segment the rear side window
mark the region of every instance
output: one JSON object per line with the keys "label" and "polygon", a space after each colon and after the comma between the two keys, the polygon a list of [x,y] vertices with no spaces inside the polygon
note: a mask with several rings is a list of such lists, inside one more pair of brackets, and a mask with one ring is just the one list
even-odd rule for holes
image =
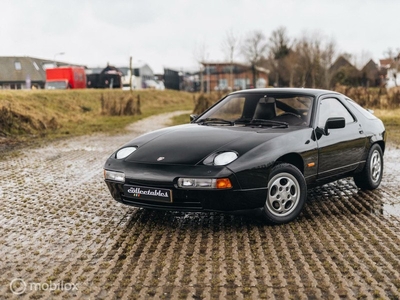
{"label": "rear side window", "polygon": [[354,101],[350,99],[346,98],[347,101],[359,112],[365,117],[372,120],[377,119],[377,117],[367,110],[362,107]]}
{"label": "rear side window", "polygon": [[344,117],[347,124],[355,122],[354,118],[346,108],[338,99],[334,98],[327,98],[322,100],[321,99],[319,110],[318,127],[323,128],[325,125],[328,118],[335,117]]}

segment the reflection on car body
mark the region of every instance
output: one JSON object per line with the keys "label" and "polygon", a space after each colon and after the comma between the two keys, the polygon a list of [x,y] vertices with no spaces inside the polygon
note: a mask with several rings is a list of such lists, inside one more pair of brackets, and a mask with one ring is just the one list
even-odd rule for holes
{"label": "reflection on car body", "polygon": [[113,153],[106,162],[104,167],[105,181],[114,199],[126,204],[144,208],[191,211],[230,211],[250,209],[259,209],[267,222],[278,224],[290,222],[298,216],[304,207],[307,195],[307,188],[350,176],[354,177],[355,184],[362,189],[376,189],[381,182],[383,167],[383,154],[385,150],[385,128],[380,120],[347,97],[337,92],[313,89],[273,88],[244,90],[229,94],[199,116],[192,115],[190,124],[171,127],[148,133],[134,139]]}

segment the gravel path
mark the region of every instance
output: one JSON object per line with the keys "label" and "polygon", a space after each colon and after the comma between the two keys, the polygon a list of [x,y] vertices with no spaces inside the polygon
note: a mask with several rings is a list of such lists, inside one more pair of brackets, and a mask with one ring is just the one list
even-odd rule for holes
{"label": "gravel path", "polygon": [[266,226],[250,216],[207,213],[154,212],[123,206],[112,199],[103,181],[102,168],[107,157],[118,147],[139,134],[166,126],[168,121],[175,113],[151,117],[128,126],[129,134],[115,136],[97,135],[75,138],[53,143],[41,148],[23,150],[21,154],[0,161],[0,299],[146,299],[150,298],[163,299],[340,299],[400,299],[400,202],[399,181],[400,150],[392,146],[385,155],[385,174],[381,188],[372,192],[361,192],[356,189],[352,180],[343,180],[310,190],[305,210],[295,222],[281,226]]}

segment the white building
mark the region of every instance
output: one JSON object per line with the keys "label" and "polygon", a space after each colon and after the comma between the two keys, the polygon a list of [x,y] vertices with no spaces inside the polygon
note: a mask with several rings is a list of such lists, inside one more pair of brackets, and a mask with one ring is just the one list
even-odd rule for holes
{"label": "white building", "polygon": [[382,59],[380,60],[380,64],[381,68],[386,70],[386,87],[389,89],[398,86],[399,88],[400,84],[400,54],[399,52],[398,56],[393,59],[391,58],[386,59]]}
{"label": "white building", "polygon": [[156,88],[155,84],[156,82],[154,79],[154,73],[152,69],[148,65],[144,63],[141,63],[132,65],[132,76],[131,75],[131,71],[129,67],[117,67],[123,73],[122,77],[122,81],[123,89],[130,89],[130,79],[132,78],[132,89]]}

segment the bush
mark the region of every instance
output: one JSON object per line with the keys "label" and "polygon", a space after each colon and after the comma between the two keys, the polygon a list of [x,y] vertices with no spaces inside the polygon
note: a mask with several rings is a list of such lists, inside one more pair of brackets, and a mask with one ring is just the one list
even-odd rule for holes
{"label": "bush", "polygon": [[398,108],[400,103],[400,89],[392,89],[388,91],[385,87],[377,88],[353,87],[337,85],[334,90],[347,96],[359,104],[364,107],[378,109],[391,109]]}
{"label": "bush", "polygon": [[200,114],[203,112],[219,100],[219,98],[218,94],[211,93],[209,94],[200,94],[200,95],[197,100],[195,99],[194,98],[195,106],[195,107],[193,111],[194,114]]}

